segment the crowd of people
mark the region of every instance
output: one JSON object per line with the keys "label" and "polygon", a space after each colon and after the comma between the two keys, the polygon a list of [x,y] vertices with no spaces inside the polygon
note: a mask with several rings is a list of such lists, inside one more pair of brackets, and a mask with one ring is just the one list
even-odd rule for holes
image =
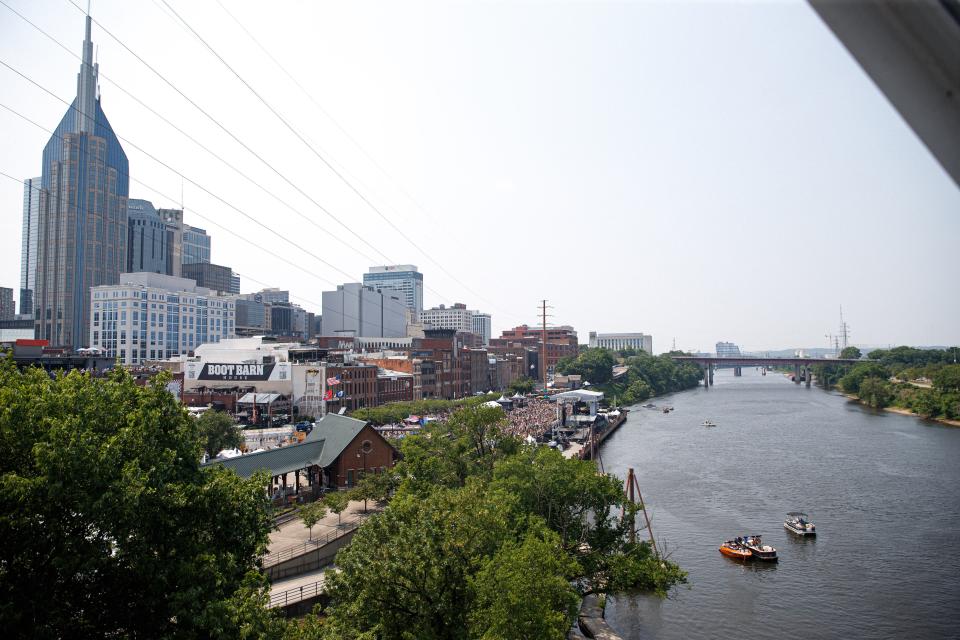
{"label": "crowd of people", "polygon": [[[525,398],[522,404],[516,405],[506,411],[507,423],[503,429],[504,434],[524,438],[530,436],[537,439],[541,439],[556,421],[556,405],[544,400],[535,398]],[[386,424],[376,428],[386,438],[399,438],[420,432],[420,425],[414,422]],[[443,411],[429,415],[428,419],[442,424],[446,423],[453,411]]]}
{"label": "crowd of people", "polygon": [[541,438],[551,427],[556,420],[556,405],[541,399],[526,399],[525,406],[515,407],[507,412],[508,425],[503,429],[506,434],[524,438],[528,436],[535,438]]}

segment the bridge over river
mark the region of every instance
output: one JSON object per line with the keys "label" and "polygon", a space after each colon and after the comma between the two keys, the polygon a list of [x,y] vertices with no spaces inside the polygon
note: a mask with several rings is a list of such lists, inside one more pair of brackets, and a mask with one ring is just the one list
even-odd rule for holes
{"label": "bridge over river", "polygon": [[670,356],[674,361],[680,363],[686,362],[698,364],[704,368],[704,386],[708,389],[713,383],[713,377],[714,367],[723,366],[733,367],[735,376],[741,375],[742,367],[781,367],[794,366],[794,383],[799,384],[803,378],[808,388],[811,384],[810,367],[815,364],[856,364],[865,360],[836,358],[778,357],[759,357],[737,356],[733,357],[707,356]]}

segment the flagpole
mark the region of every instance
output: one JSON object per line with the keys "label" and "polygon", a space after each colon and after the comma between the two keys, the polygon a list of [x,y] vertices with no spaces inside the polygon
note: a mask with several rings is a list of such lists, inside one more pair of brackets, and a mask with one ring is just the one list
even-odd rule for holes
{"label": "flagpole", "polygon": [[326,381],[327,367],[325,363],[322,368],[321,383],[321,418],[326,415]]}

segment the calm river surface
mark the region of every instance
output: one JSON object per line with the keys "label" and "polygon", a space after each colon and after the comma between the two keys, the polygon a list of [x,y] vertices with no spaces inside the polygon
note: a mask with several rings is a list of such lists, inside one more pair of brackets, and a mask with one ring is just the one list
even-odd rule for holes
{"label": "calm river surface", "polygon": [[[724,369],[710,390],[699,389],[653,400],[676,408],[670,414],[634,407],[626,424],[602,446],[605,469],[625,478],[627,467],[633,466],[652,516],[654,532],[689,575],[689,585],[675,588],[668,598],[623,595],[608,600],[606,619],[625,638],[783,638],[786,633],[801,638],[960,638],[960,429],[889,413],[874,413],[834,394],[793,384],[781,375],[744,369],[741,379]],[[737,563],[718,554],[720,542],[743,534],[760,534],[779,551],[779,564]],[[782,528],[785,513],[805,510],[818,527],[816,539],[800,538]],[[715,429],[699,426],[707,418],[718,424]]]}

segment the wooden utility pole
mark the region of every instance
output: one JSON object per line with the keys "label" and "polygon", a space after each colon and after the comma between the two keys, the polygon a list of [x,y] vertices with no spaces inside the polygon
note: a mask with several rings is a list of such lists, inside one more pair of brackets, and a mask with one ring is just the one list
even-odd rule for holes
{"label": "wooden utility pole", "polygon": [[[626,492],[628,501],[632,504],[636,504],[636,499],[639,498],[641,509],[644,515],[647,529],[650,537],[650,542],[656,558],[660,561],[660,554],[655,540],[647,510],[643,499],[635,473],[633,468],[628,468],[628,474],[626,482]],[[630,543],[635,542],[635,528],[632,516],[631,518]]]}

